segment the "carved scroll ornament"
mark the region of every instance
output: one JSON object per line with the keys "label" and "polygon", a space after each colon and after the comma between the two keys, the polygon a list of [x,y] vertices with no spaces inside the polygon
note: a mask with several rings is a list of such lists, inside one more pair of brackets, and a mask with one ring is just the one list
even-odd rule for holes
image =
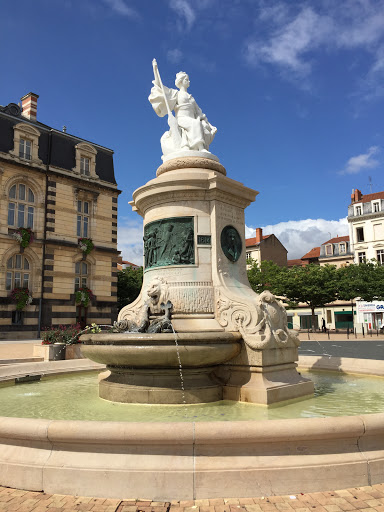
{"label": "carved scroll ornament", "polygon": [[255,349],[294,346],[298,346],[300,342],[296,336],[289,332],[287,324],[287,317],[285,309],[281,302],[276,300],[276,297],[268,291],[265,291],[257,297],[255,301],[249,300],[239,300],[238,296],[231,298],[231,292],[227,289],[225,295],[221,290],[219,292],[216,304],[217,308],[217,319],[221,326],[228,331],[236,331],[240,332],[245,342],[250,348]]}

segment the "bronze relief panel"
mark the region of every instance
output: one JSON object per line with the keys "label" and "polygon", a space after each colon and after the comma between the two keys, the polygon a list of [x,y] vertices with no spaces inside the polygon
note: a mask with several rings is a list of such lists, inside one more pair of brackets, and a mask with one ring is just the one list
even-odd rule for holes
{"label": "bronze relief panel", "polygon": [[144,230],[144,260],[146,269],[154,267],[174,265],[189,265],[195,263],[194,221],[194,217],[173,217],[152,222],[145,225]]}

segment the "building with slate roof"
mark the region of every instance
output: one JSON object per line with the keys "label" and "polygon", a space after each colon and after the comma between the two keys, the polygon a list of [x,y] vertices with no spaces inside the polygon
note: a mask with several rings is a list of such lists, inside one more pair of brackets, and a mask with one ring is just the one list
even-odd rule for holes
{"label": "building with slate roof", "polygon": [[[94,143],[48,126],[37,120],[37,94],[29,93],[21,99],[22,106],[12,103],[4,107],[0,105],[0,177],[1,187],[0,216],[0,338],[10,339],[36,337],[42,329],[49,326],[94,323],[110,324],[116,319],[117,311],[117,204],[119,192],[115,181],[112,150]],[[27,290],[30,298],[24,308],[18,309],[14,290]],[[91,298],[88,305],[84,299],[85,294]],[[33,236],[25,244],[30,232]],[[88,250],[83,250],[88,243]]]}

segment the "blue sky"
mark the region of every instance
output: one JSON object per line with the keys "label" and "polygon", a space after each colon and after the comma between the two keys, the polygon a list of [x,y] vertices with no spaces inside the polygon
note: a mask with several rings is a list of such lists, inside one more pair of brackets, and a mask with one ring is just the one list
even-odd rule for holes
{"label": "blue sky", "polygon": [[288,258],[297,258],[331,237],[348,234],[346,216],[352,188],[359,188],[364,193],[375,191],[384,190],[383,166],[384,126],[384,0],[314,0],[310,1],[236,0],[34,0],[3,0],[0,4],[0,54],[1,60],[0,105],[16,102],[29,91],[38,93],[38,120],[59,129],[66,124],[68,132],[115,150],[115,173],[121,193],[119,201],[119,247],[125,260],[142,263],[142,221],[127,205],[134,190],[154,177],[161,160],[160,137],[167,128],[166,118],[158,118],[147,100],[153,79],[151,60],[156,57],[164,84],[173,87],[176,72],[183,70],[190,74],[191,92],[218,132],[210,148],[226,168],[229,176],[260,192],[255,203],[246,209],[246,235],[251,237],[256,227],[263,227],[264,234],[275,233],[289,251]]}

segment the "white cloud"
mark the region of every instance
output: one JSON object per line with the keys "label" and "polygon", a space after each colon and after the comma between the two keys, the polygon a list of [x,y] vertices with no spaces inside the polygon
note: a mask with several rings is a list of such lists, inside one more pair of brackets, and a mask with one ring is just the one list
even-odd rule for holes
{"label": "white cloud", "polygon": [[305,8],[290,22],[275,29],[269,40],[266,44],[256,41],[249,42],[246,52],[246,57],[248,61],[253,63],[262,62],[273,64],[287,68],[301,76],[307,75],[311,69],[310,63],[304,60],[305,54],[320,44],[326,37],[326,35],[329,31],[330,23],[328,19],[315,13],[312,8]]}
{"label": "white cloud", "polygon": [[[185,24],[185,28],[189,31],[193,25],[196,19],[196,15],[190,4],[187,0],[170,0],[169,7],[176,12],[178,16],[182,19]],[[184,27],[179,24],[179,30],[182,31]]]}
{"label": "white cloud", "polygon": [[118,235],[118,250],[121,251],[122,259],[141,266],[143,262],[143,225],[142,220],[137,219],[133,220],[129,218],[125,217],[119,220]]}
{"label": "white cloud", "polygon": [[[338,236],[344,236],[348,235],[348,226],[347,217],[339,220],[331,221],[323,219],[308,219],[297,221],[287,221],[272,225],[263,226],[263,235],[274,234],[288,251],[288,259],[297,259],[301,257],[313,248],[319,246],[331,238]],[[255,229],[246,226],[246,238],[255,237]]]}
{"label": "white cloud", "polygon": [[[294,12],[294,6],[288,4],[278,3],[273,6],[267,5],[260,8],[255,31],[258,34],[247,41],[245,49],[245,57],[250,64],[271,64],[286,72],[293,73],[296,79],[302,78],[310,74],[315,60],[315,50],[324,50],[331,52],[342,49],[346,50],[359,48],[370,52],[375,62],[369,73],[372,80],[376,68],[382,69],[381,59],[379,59],[380,43],[384,36],[384,4],[383,0],[375,1],[348,0],[348,8],[345,3],[329,2],[324,1],[309,7],[304,7]],[[265,34],[262,38],[258,35],[260,32]]]}
{"label": "white cloud", "polygon": [[128,6],[125,2],[125,0],[104,0],[104,1],[112,10],[121,15],[126,16],[132,18],[137,18],[139,17],[138,12],[134,9]]}
{"label": "white cloud", "polygon": [[176,49],[168,50],[167,55],[167,60],[173,64],[179,64],[183,57],[183,53],[179,49],[175,48]]}
{"label": "white cloud", "polygon": [[371,146],[366,153],[355,156],[350,158],[347,162],[343,170],[338,173],[341,174],[356,174],[367,169],[371,169],[375,168],[379,166],[379,161],[372,157],[379,152],[379,146]]}

